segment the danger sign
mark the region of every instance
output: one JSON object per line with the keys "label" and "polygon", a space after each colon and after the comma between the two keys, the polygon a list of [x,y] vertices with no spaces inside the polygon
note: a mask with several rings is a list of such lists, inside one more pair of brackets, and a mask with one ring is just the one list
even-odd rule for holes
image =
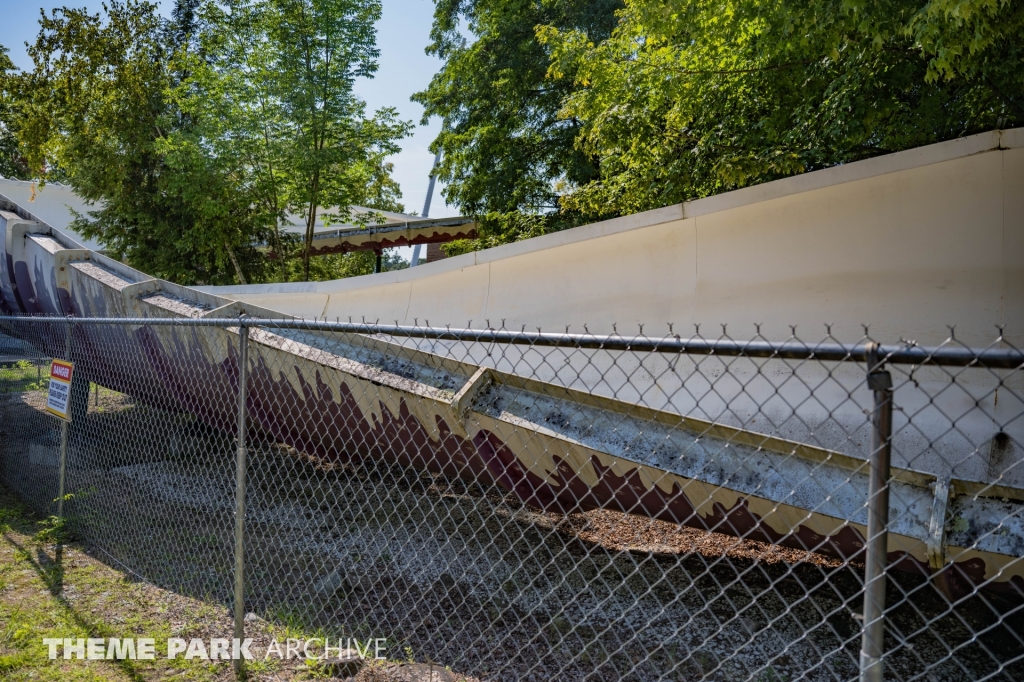
{"label": "danger sign", "polygon": [[48,394],[46,408],[48,412],[62,419],[70,421],[70,414],[69,410],[72,376],[74,367],[72,363],[56,359],[51,362]]}

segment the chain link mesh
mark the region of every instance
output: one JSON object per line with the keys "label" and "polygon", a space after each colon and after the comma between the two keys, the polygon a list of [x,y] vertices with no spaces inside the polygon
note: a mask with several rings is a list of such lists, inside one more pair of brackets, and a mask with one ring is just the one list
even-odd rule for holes
{"label": "chain link mesh", "polygon": [[[232,603],[238,395],[244,389],[246,416],[245,610],[298,631],[336,638],[386,638],[389,656],[436,662],[478,680],[852,680],[858,677],[863,622],[865,530],[873,402],[864,362],[820,359],[814,349],[840,340],[790,338],[770,357],[602,348],[599,339],[504,343],[464,335],[357,333],[250,323],[246,384],[239,386],[239,323],[152,325],[0,318],[0,481],[42,514],[55,513],[61,453],[60,422],[45,412],[47,362],[65,357],[68,333],[75,369],[65,462],[64,514],[75,537],[123,570],[167,589],[228,605]],[[884,661],[887,680],[1024,680],[1024,368],[938,365],[945,355],[975,353],[951,339],[925,363],[885,365],[893,381],[892,453]],[[649,348],[652,337],[638,334],[635,345]],[[871,339],[845,339],[857,348]]]}

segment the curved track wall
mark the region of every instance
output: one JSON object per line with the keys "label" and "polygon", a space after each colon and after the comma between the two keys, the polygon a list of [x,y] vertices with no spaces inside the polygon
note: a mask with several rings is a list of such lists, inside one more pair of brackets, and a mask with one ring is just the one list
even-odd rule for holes
{"label": "curved track wall", "polygon": [[[341,282],[196,290],[157,280],[86,249],[20,210],[0,212],[4,243],[0,289],[7,312],[88,317],[321,317],[440,323],[504,318],[506,327],[588,325],[591,332],[610,331],[613,323],[765,322],[763,334],[779,337],[778,321],[815,326],[830,320],[838,337],[858,338],[860,322],[871,321],[875,338],[934,344],[948,336],[946,322],[960,323],[966,343],[987,344],[997,325],[1019,346],[1024,306],[1024,134],[991,133],[582,228],[406,271]],[[700,419],[704,406],[677,402],[690,393],[665,386],[632,400],[628,374],[620,385],[608,385],[606,368],[617,360],[579,353],[574,360],[595,368],[605,388],[564,383],[540,370],[529,380],[491,360],[463,362],[358,335],[292,334],[270,329],[252,332],[255,396],[250,406],[256,424],[275,438],[319,458],[375,457],[449,474],[496,482],[532,504],[559,508],[606,507],[851,556],[860,551],[867,485],[855,432],[864,426],[862,374],[820,366],[794,384],[813,385],[815,370],[834,379],[790,421],[798,430],[776,427],[769,409],[764,423]],[[188,411],[216,428],[230,429],[237,386],[237,329],[221,328],[211,335],[186,327],[80,325],[74,333],[83,377],[163,407]],[[982,455],[997,432],[1007,434],[1014,449],[999,493],[1024,503],[1020,467],[1024,425],[991,397],[998,374],[968,375],[948,411],[971,407],[956,425],[965,443],[940,443],[949,423],[914,423],[923,445],[899,444],[918,470],[901,473],[901,498],[909,502],[890,536],[890,551],[919,568],[927,566],[935,482],[953,477],[965,491],[993,476]],[[962,571],[973,580],[1021,580],[1024,569],[1013,539],[994,533]],[[824,500],[790,487],[824,471],[848,488],[849,497]],[[755,389],[740,382],[730,395],[716,387],[716,399],[766,405],[780,389],[768,382]],[[746,484],[707,471],[710,451],[722,467],[727,447],[744,455],[734,463]],[[815,435],[813,448],[801,444],[821,419],[814,411],[822,402],[838,406],[824,415],[836,423],[834,439]],[[129,373],[103,351],[108,347],[132,348],[140,364]],[[197,387],[179,373],[183,357],[217,379]],[[62,348],[63,331],[58,326],[36,341],[50,349]],[[583,416],[589,436],[576,433],[580,425],[547,417],[564,412]],[[635,431],[629,452],[618,447],[623,429]],[[915,380],[940,386],[944,376],[923,372]],[[782,398],[781,410],[798,403]],[[753,374],[774,371],[751,365]]]}
{"label": "curved track wall", "polygon": [[814,337],[830,322],[838,338],[856,338],[869,323],[874,337],[937,344],[949,336],[948,324],[956,324],[966,344],[988,344],[999,325],[1016,345],[1024,345],[1024,129],[986,133],[825,170],[390,273],[329,282],[208,288],[209,292],[308,318],[320,317],[402,323],[486,324],[560,331],[569,323],[574,330],[610,333],[614,324],[631,331],[641,322],[649,333],[667,332],[666,322],[686,336],[696,324],[711,325],[727,324],[739,337],[753,334],[755,322],[770,339],[789,334],[791,325]]}

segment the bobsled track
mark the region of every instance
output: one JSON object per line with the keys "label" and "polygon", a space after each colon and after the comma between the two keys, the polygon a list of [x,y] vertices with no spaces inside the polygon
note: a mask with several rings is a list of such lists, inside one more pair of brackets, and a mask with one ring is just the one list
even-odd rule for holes
{"label": "bobsled track", "polygon": [[[378,458],[455,477],[497,483],[530,505],[548,510],[611,509],[853,559],[863,550],[868,500],[866,334],[883,345],[880,357],[905,380],[897,385],[888,557],[901,568],[925,573],[946,568],[952,585],[1024,590],[1024,375],[1024,199],[1024,129],[989,133],[823,171],[405,270],[338,282],[189,288],[158,280],[81,246],[71,233],[33,218],[32,209],[5,199],[0,285],[5,314],[106,319],[72,326],[76,375],[153,405],[183,410],[229,433],[235,426],[240,324],[249,334],[250,413],[253,427],[311,457],[334,461]],[[696,390],[678,363],[692,367],[710,355],[738,380]],[[64,354],[66,323],[39,321],[25,339],[51,357]],[[614,373],[611,351],[628,349],[654,379],[651,391],[641,393],[630,380],[637,363]],[[216,381],[198,388],[183,375],[185,361]],[[115,346],[138,360],[130,370],[104,351]],[[800,380],[783,385],[754,378],[793,375],[799,364]],[[790,323],[800,325],[806,345],[791,341]],[[466,348],[464,361],[442,351],[455,345]]]}

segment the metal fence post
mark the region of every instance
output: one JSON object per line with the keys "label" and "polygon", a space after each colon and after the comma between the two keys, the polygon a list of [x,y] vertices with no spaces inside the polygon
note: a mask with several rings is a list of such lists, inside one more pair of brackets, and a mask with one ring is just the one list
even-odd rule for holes
{"label": "metal fence post", "polygon": [[860,682],[882,682],[884,673],[884,616],[886,596],[887,530],[889,511],[889,491],[892,414],[892,376],[883,369],[884,359],[879,360],[878,344],[870,343],[867,349],[868,386],[873,391],[874,403],[871,419],[872,423],[865,570],[865,582],[863,608],[863,629],[860,659]]}
{"label": "metal fence post", "polygon": [[[66,418],[61,423],[61,439],[58,468],[58,482],[57,515],[59,519],[63,520],[63,511],[65,492],[66,468],[67,449],[69,433],[69,422]],[[73,322],[68,318],[66,333],[66,345],[64,359],[71,363]],[[69,389],[69,415],[71,407],[70,402],[71,397]]]}
{"label": "metal fence post", "polygon": [[[238,426],[236,461],[236,499],[234,541],[234,637],[237,643],[232,652],[238,652],[241,643],[244,639],[244,620],[245,616],[244,595],[244,546],[247,450],[246,440],[247,432],[247,403],[248,355],[249,326],[243,316],[239,319]],[[243,671],[243,662],[240,655],[235,654],[239,656],[233,660],[236,674],[241,678]]]}

